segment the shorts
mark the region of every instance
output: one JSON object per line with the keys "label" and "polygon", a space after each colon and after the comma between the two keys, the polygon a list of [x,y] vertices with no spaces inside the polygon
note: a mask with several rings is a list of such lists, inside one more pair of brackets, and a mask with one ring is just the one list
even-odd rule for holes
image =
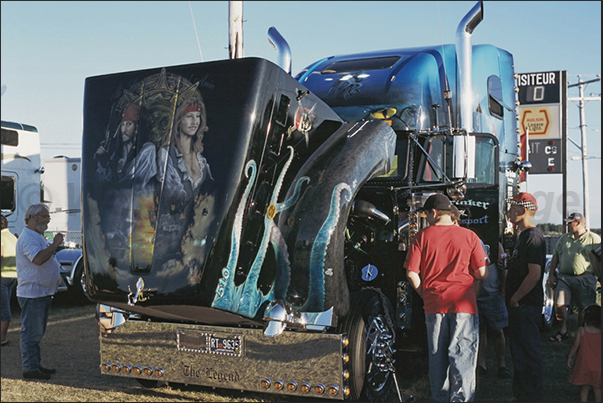
{"label": "shorts", "polygon": [[17,279],[15,278],[2,277],[1,282],[1,322],[10,321],[12,318],[10,306],[10,303],[13,289],[17,282]]}
{"label": "shorts", "polygon": [[480,329],[485,329],[488,327],[492,329],[501,329],[508,326],[508,312],[504,300],[497,292],[484,297],[480,297],[477,301],[479,319]]}
{"label": "shorts", "polygon": [[581,275],[574,275],[558,274],[558,278],[555,296],[557,306],[574,306],[583,309],[591,305],[596,303],[596,277],[591,272],[587,272]]}

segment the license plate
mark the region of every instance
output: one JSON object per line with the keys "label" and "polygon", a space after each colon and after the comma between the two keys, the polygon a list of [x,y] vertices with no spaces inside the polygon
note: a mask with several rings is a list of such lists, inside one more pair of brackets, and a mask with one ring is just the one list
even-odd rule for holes
{"label": "license plate", "polygon": [[209,344],[208,352],[215,354],[224,354],[228,355],[241,356],[241,336],[227,337],[219,337],[215,335],[211,334],[207,336]]}
{"label": "license plate", "polygon": [[234,334],[221,334],[201,332],[192,330],[183,330],[181,329],[177,331],[177,347],[179,351],[183,351],[204,353],[224,355],[235,356],[239,357],[243,355],[243,336]]}

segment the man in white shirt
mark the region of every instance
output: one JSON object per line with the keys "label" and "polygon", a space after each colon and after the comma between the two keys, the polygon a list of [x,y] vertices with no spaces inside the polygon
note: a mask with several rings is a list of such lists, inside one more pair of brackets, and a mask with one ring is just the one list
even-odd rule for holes
{"label": "man in white shirt", "polygon": [[17,288],[17,297],[21,310],[21,319],[22,323],[20,344],[24,379],[48,379],[57,370],[44,368],[40,364],[41,356],[39,344],[45,332],[52,299],[57,290],[60,280],[60,265],[54,254],[63,242],[63,234],[55,235],[53,242],[49,243],[43,235],[47,228],[50,220],[49,208],[44,203],[36,203],[29,206],[25,214],[24,220],[26,225],[19,237],[16,246]]}

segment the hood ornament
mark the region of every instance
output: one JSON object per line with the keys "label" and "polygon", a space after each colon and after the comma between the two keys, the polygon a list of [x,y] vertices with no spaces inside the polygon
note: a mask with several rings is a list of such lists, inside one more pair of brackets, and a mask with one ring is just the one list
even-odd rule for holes
{"label": "hood ornament", "polygon": [[143,302],[147,300],[148,298],[143,296],[144,282],[141,276],[136,283],[136,292],[134,297],[132,300],[132,294],[133,294],[129,285],[128,286],[129,293],[128,296],[128,304],[129,306],[133,306],[139,301]]}

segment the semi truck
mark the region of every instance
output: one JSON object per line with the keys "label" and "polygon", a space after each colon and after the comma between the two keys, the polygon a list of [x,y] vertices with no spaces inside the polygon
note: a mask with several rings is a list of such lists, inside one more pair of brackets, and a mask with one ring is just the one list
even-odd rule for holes
{"label": "semi truck", "polygon": [[418,210],[432,193],[443,192],[464,212],[463,224],[474,230],[491,249],[491,260],[496,262],[499,242],[512,243],[513,232],[507,227],[506,200],[519,192],[519,174],[530,166],[520,158],[516,120],[513,57],[509,52],[491,45],[471,45],[471,34],[484,16],[481,1],[460,21],[455,44],[326,57],[291,77],[289,46],[273,27],[268,38],[281,52],[279,65],[253,57],[140,70],[86,78],[82,154],[82,200],[86,295],[96,303],[100,335],[100,373],[135,379],[147,387],[163,383],[188,384],[310,398],[382,401],[401,396],[396,368],[396,350],[424,347],[425,327],[421,301],[407,281],[402,265],[414,235],[428,224]]}

